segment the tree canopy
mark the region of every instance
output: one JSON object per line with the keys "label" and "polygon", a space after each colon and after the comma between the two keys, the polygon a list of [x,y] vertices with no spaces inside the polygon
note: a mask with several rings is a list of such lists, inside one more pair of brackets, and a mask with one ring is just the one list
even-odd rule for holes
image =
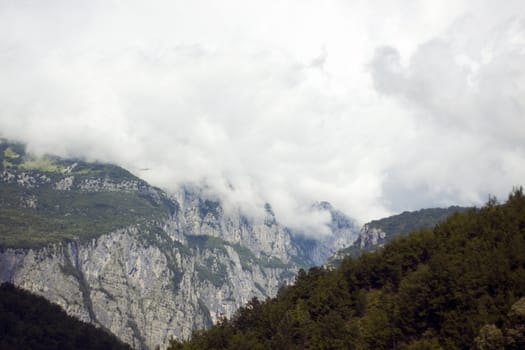
{"label": "tree canopy", "polygon": [[0,285],[0,349],[30,349],[35,350],[58,349],[94,349],[111,349],[118,350],[131,349],[128,345],[124,344],[111,334],[90,324],[84,323],[73,317],[67,315],[58,305],[52,304],[42,297],[31,294],[8,283]]}

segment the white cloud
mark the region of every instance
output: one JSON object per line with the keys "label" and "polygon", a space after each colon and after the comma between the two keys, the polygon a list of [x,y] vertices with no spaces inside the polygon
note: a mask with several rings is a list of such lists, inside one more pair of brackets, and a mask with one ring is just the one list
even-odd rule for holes
{"label": "white cloud", "polygon": [[420,44],[404,65],[401,61],[399,51],[392,47],[378,48],[371,64],[371,70],[376,89],[380,92],[397,100],[413,115],[419,134],[417,148],[409,147],[401,164],[390,169],[391,176],[385,185],[385,192],[402,198],[408,206],[423,205],[430,201],[446,204],[457,202],[464,203],[478,203],[487,199],[487,192],[503,196],[512,185],[521,185],[525,174],[525,163],[517,164],[525,158],[525,65],[525,46],[522,40],[525,36],[525,21],[511,13],[500,15],[488,12],[477,16],[470,14],[452,24],[446,33]]}
{"label": "white cloud", "polygon": [[253,213],[270,201],[278,218],[286,224],[315,231],[328,217],[310,212],[310,203],[326,199],[350,215],[364,221],[404,209],[451,204],[479,204],[490,193],[503,196],[525,176],[524,62],[524,4],[511,0],[503,6],[492,1],[416,1],[326,2],[300,1],[195,1],[96,1],[90,2],[48,1],[45,5],[35,1],[0,2],[0,134],[26,141],[35,150],[117,162],[157,185],[170,189],[187,182],[205,184],[231,204],[241,205],[246,212]]}

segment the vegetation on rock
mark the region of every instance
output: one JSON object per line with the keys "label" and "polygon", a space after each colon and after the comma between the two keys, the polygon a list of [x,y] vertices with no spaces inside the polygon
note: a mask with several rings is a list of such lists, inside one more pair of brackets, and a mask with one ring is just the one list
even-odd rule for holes
{"label": "vegetation on rock", "polygon": [[434,208],[422,209],[410,212],[406,211],[400,214],[372,221],[366,224],[363,230],[380,232],[384,233],[384,237],[379,237],[375,245],[362,240],[366,238],[361,236],[352,245],[337,252],[336,256],[330,260],[332,264],[337,265],[346,256],[351,256],[355,258],[367,251],[372,251],[378,249],[386,243],[402,235],[407,235],[412,232],[427,228],[431,228],[443,221],[448,217],[455,213],[468,210],[468,208],[456,206],[451,206],[447,208]]}
{"label": "vegetation on rock", "polygon": [[23,145],[14,143],[0,142],[0,247],[32,248],[67,240],[87,240],[129,225],[147,225],[166,216],[175,209],[163,192],[154,188],[118,166],[74,160],[66,160],[49,156],[37,157],[27,154]]}

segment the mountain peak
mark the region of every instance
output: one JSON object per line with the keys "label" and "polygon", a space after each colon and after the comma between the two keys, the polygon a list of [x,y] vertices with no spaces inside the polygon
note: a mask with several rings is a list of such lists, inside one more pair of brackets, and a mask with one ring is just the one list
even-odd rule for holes
{"label": "mountain peak", "polygon": [[326,210],[330,211],[334,209],[334,208],[330,202],[326,201],[318,201],[320,202],[315,202],[312,206],[313,208],[322,210]]}

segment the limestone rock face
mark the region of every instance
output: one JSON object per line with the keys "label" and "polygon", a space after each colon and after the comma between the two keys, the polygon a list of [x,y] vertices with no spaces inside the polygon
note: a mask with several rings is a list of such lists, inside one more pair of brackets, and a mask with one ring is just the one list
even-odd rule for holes
{"label": "limestone rock face", "polygon": [[169,219],[144,226],[135,225],[103,235],[86,242],[70,241],[51,245],[37,249],[5,249],[0,252],[0,281],[7,281],[40,295],[59,305],[71,315],[107,329],[137,349],[152,349],[159,345],[164,348],[171,338],[188,338],[193,330],[208,327],[223,316],[231,317],[236,310],[254,297],[261,299],[273,296],[284,283],[291,283],[300,265],[296,261],[300,260],[290,232],[273,220],[266,220],[259,224],[253,224],[241,216],[223,216],[218,203],[199,199],[175,205],[180,209]]}
{"label": "limestone rock face", "polygon": [[366,248],[373,246],[381,245],[384,241],[386,234],[381,228],[369,227],[371,225],[365,224],[361,230],[359,237],[356,243],[361,249]]}
{"label": "limestone rock face", "polygon": [[292,244],[296,249],[300,258],[308,265],[319,266],[325,264],[329,258],[333,256],[338,251],[349,246],[358,238],[359,230],[359,226],[357,222],[332,206],[329,202],[323,201],[324,202],[315,203],[312,207],[317,210],[324,210],[331,216],[327,226],[329,233],[316,237],[306,236],[298,232],[293,232],[292,237]]}
{"label": "limestone rock face", "polygon": [[[49,245],[41,248],[23,249],[4,248],[0,253],[0,282],[8,281],[42,296],[59,305],[71,315],[109,330],[136,349],[152,349],[159,345],[164,348],[171,338],[188,338],[195,329],[206,328],[224,316],[231,317],[236,310],[254,297],[262,299],[275,295],[283,284],[292,282],[299,265],[291,262],[295,253],[289,232],[274,220],[255,224],[240,216],[224,216],[219,203],[199,198],[179,203],[173,198],[173,207],[178,208],[171,217],[144,225],[132,225],[84,242],[73,240]],[[128,188],[117,184],[117,188]]]}
{"label": "limestone rock face", "polygon": [[211,245],[203,235],[184,246],[156,227],[145,229],[129,227],[81,244],[74,242],[53,245],[36,250],[6,249],[0,254],[0,281],[10,281],[23,288],[43,296],[62,307],[69,314],[107,329],[137,349],[151,349],[158,345],[165,347],[171,338],[187,338],[193,330],[208,327],[222,316],[231,316],[235,310],[255,296],[262,299],[275,294],[280,285],[294,275],[295,267],[282,265],[278,267],[266,266],[254,257],[248,255],[240,247],[221,240],[213,241]]}
{"label": "limestone rock face", "polygon": [[317,209],[330,211],[332,220],[328,228],[332,234],[302,240],[300,232],[293,232],[279,223],[269,204],[265,206],[265,217],[258,221],[242,215],[241,210],[225,212],[220,202],[201,194],[198,189],[183,189],[170,195],[116,166],[55,158],[39,159],[28,157],[20,146],[0,144],[0,219],[10,220],[15,213],[14,224],[0,224],[0,283],[6,281],[40,295],[59,305],[69,314],[108,330],[136,349],[166,348],[171,338],[188,338],[194,330],[208,327],[223,317],[231,317],[236,310],[254,297],[261,299],[274,296],[282,285],[293,282],[298,269],[321,263],[335,250],[356,236],[350,220],[326,203]]}
{"label": "limestone rock face", "polygon": [[224,316],[231,317],[236,310],[254,297],[261,299],[274,296],[283,284],[292,282],[297,271],[302,265],[298,264],[297,250],[292,244],[293,239],[289,231],[275,222],[252,224],[242,217],[227,217],[203,211],[199,203],[181,207],[173,216],[163,222],[153,222],[146,226],[135,225],[103,235],[86,242],[71,241],[49,245],[38,249],[3,249],[0,253],[0,281],[10,281],[16,285],[40,295],[61,306],[68,314],[106,329],[137,349],[152,349],[159,345],[164,348],[171,338],[188,338],[194,330],[208,327]]}

